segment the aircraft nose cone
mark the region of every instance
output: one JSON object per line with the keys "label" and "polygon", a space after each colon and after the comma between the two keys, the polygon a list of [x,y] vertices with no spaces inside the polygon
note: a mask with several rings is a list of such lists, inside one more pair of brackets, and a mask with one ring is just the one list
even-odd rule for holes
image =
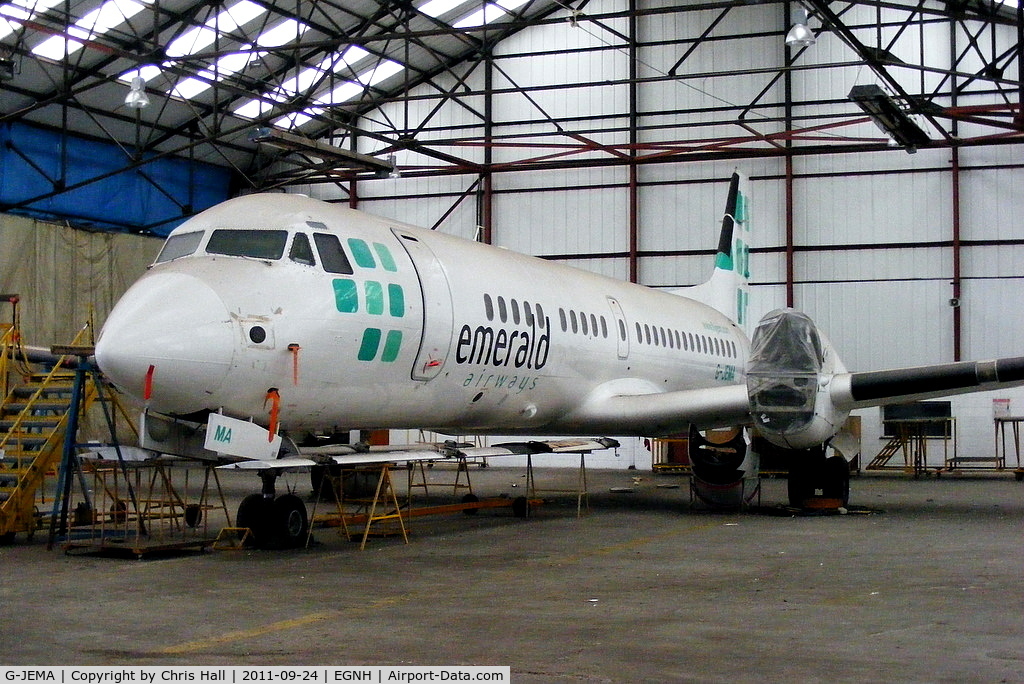
{"label": "aircraft nose cone", "polygon": [[97,363],[107,378],[123,391],[140,399],[145,399],[147,375],[151,373],[149,407],[161,412],[185,414],[200,410],[217,408],[216,394],[231,366],[234,349],[231,318],[223,301],[211,288],[194,276],[180,273],[157,273],[148,275],[131,287],[113,309],[102,329],[96,348]]}

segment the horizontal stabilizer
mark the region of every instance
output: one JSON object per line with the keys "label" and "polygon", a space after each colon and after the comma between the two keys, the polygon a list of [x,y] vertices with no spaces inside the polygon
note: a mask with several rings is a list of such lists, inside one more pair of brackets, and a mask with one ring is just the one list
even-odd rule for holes
{"label": "horizontal stabilizer", "polygon": [[282,470],[294,468],[307,468],[317,464],[316,462],[309,459],[294,457],[283,458],[270,460],[249,460],[232,463],[226,465],[218,466],[218,469],[233,470]]}
{"label": "horizontal stabilizer", "polygon": [[836,377],[833,383],[833,400],[838,405],[850,408],[856,408],[954,395],[1000,388],[1024,385],[1024,357],[1010,357],[990,361],[964,362],[890,370],[851,373]]}

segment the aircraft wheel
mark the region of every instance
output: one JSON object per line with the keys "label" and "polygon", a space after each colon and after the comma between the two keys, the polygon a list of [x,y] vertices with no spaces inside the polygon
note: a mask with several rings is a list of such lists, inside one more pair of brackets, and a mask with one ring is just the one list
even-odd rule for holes
{"label": "aircraft wheel", "polygon": [[825,462],[823,470],[823,497],[840,500],[843,507],[848,507],[850,491],[850,474],[849,465],[844,457],[836,455],[828,458]]}
{"label": "aircraft wheel", "polygon": [[[475,503],[479,501],[479,498],[475,495],[470,493],[465,495],[462,499],[462,503]],[[464,514],[469,515],[474,515],[479,512],[479,508],[471,508],[463,510]]]}
{"label": "aircraft wheel", "polygon": [[528,517],[530,509],[529,500],[525,497],[521,496],[514,499],[512,503],[512,509],[514,517],[523,518]]}
{"label": "aircraft wheel", "polygon": [[305,546],[309,530],[308,516],[305,505],[299,497],[293,494],[285,494],[274,500],[273,509],[274,545],[280,548],[300,548]]}
{"label": "aircraft wheel", "polygon": [[5,546],[13,544],[15,539],[15,532],[8,532],[0,536],[0,546]]}
{"label": "aircraft wheel", "polygon": [[250,528],[254,547],[265,547],[269,541],[270,535],[269,523],[270,515],[268,500],[259,492],[245,497],[239,505],[236,516],[236,525],[241,528]]}

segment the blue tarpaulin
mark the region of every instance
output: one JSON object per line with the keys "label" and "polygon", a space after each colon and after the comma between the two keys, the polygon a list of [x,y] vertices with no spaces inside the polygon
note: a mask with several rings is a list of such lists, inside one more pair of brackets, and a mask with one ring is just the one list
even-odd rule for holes
{"label": "blue tarpaulin", "polygon": [[232,175],[229,169],[169,156],[156,159],[135,168],[125,169],[131,162],[123,149],[113,144],[84,139],[19,123],[0,124],[0,211],[54,221],[67,222],[74,226],[99,230],[146,231],[163,236],[191,215],[228,198]]}

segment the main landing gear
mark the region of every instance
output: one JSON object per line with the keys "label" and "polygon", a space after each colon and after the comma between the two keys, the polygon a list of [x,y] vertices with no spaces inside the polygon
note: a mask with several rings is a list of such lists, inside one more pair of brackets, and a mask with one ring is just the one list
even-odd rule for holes
{"label": "main landing gear", "polygon": [[299,497],[292,493],[276,496],[275,485],[278,472],[268,470],[259,472],[263,482],[262,493],[247,495],[240,504],[237,512],[236,526],[251,529],[253,543],[257,548],[276,549],[300,548],[306,545],[309,532],[309,522],[305,505]]}
{"label": "main landing gear", "polygon": [[850,487],[850,471],[848,462],[841,454],[825,458],[825,446],[813,449],[801,450],[798,458],[792,458],[788,479],[788,493],[790,505],[796,508],[806,508],[809,502],[816,499],[838,501],[840,507],[847,507],[849,503]]}

